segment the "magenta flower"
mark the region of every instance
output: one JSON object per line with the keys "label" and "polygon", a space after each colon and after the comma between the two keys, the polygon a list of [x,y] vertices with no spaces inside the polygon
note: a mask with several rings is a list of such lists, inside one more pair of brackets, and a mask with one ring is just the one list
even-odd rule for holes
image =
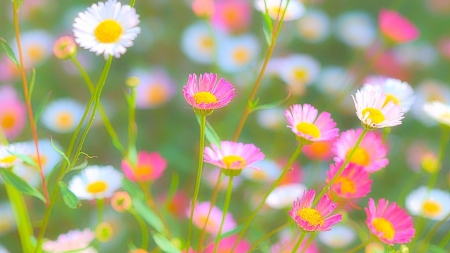
{"label": "magenta flower", "polygon": [[366,223],[371,233],[375,235],[384,243],[391,245],[395,243],[400,244],[409,243],[415,234],[415,231],[411,216],[409,216],[405,210],[397,206],[395,202],[389,205],[389,201],[381,198],[378,202],[378,209],[375,205],[375,201],[371,198],[370,199],[368,205],[365,209],[367,216]]}
{"label": "magenta flower", "polygon": [[156,152],[150,153],[144,152],[146,151],[142,151],[138,153],[137,163],[135,167],[132,166],[130,162],[126,159],[122,160],[121,166],[124,173],[127,178],[132,181],[136,181],[145,182],[157,179],[162,175],[167,166],[167,162],[160,154]]}
{"label": "magenta flower", "polygon": [[74,251],[82,253],[93,253],[98,252],[92,247],[88,247],[91,242],[95,237],[94,233],[88,229],[82,231],[78,230],[70,230],[67,234],[63,234],[59,235],[56,241],[46,241],[43,245],[43,250],[50,253],[56,253],[63,252]]}
{"label": "magenta flower", "polygon": [[331,226],[335,224],[340,222],[342,218],[342,214],[337,214],[329,216],[333,210],[337,207],[337,203],[333,203],[326,194],[321,198],[315,207],[312,207],[313,202],[315,197],[315,190],[311,189],[304,192],[303,196],[295,201],[292,206],[292,210],[287,213],[294,219],[297,224],[299,228],[307,232],[326,231],[331,230]]}
{"label": "magenta flower", "polygon": [[[238,238],[237,234],[229,237],[221,239],[218,246],[218,252],[231,252],[232,249]],[[241,253],[248,253],[251,247],[251,244],[245,240],[241,240],[237,245],[234,251],[232,252]],[[214,243],[213,243],[206,247],[204,253],[213,253],[214,251]]]}
{"label": "magenta flower", "polygon": [[[204,226],[207,219],[209,210],[211,206],[211,202],[200,202],[195,205],[194,211],[193,222],[198,228],[203,229]],[[209,218],[205,230],[209,233],[216,235],[219,231],[220,225],[222,218],[223,212],[217,206],[213,206],[209,215]],[[227,232],[236,228],[236,223],[231,213],[226,213],[224,224],[222,230],[223,233]],[[189,218],[191,208],[190,207],[186,209],[186,214]]]}
{"label": "magenta flower", "polygon": [[25,125],[26,121],[26,109],[25,105],[19,98],[15,90],[10,86],[4,86],[0,88],[0,126],[4,133],[6,137],[10,140],[16,138],[22,131]]}
{"label": "magenta flower", "polygon": [[416,26],[407,19],[395,11],[386,9],[382,9],[379,14],[379,25],[381,33],[390,40],[396,43],[404,43],[412,41],[419,37],[419,31]]}
{"label": "magenta flower", "polygon": [[215,0],[215,9],[214,13],[212,17],[212,22],[214,26],[223,31],[228,32],[234,32],[245,31],[249,25],[251,20],[252,8],[251,4],[247,1],[237,0]]}
{"label": "magenta flower", "polygon": [[[347,166],[339,176],[334,182],[331,188],[339,197],[346,198],[361,198],[366,196],[371,190],[371,186],[372,182],[369,175],[362,166],[355,164],[350,163]],[[326,172],[327,176],[327,182],[331,181],[334,177],[338,171],[342,164],[342,162],[336,162],[336,165],[330,163],[330,170]]]}

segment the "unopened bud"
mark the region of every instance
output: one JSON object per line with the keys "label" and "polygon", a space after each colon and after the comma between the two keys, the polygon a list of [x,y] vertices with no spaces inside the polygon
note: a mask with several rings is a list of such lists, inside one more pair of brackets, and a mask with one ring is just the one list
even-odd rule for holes
{"label": "unopened bud", "polygon": [[114,210],[118,212],[124,212],[130,209],[132,204],[132,202],[131,198],[128,193],[123,191],[123,192],[115,192],[111,199],[111,205]]}
{"label": "unopened bud", "polygon": [[66,60],[70,58],[75,55],[76,55],[76,45],[72,37],[67,36],[63,36],[56,41],[53,48],[53,51],[56,57],[63,60]]}
{"label": "unopened bud", "polygon": [[95,231],[95,236],[98,241],[103,242],[107,242],[112,238],[113,234],[113,230],[112,226],[109,223],[105,222],[101,222],[97,227]]}
{"label": "unopened bud", "polygon": [[409,248],[405,245],[401,245],[399,251],[401,253],[409,253]]}
{"label": "unopened bud", "polygon": [[140,83],[140,79],[137,77],[133,77],[135,76],[127,78],[126,83],[127,86],[132,88],[137,87]]}
{"label": "unopened bud", "polygon": [[431,174],[436,172],[438,169],[438,163],[437,158],[434,153],[429,152],[425,154],[424,154],[421,159],[421,165],[423,169],[427,172]]}

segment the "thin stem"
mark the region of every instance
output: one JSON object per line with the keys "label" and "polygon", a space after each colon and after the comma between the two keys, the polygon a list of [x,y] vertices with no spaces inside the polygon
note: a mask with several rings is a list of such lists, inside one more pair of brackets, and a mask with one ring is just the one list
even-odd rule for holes
{"label": "thin stem", "polygon": [[347,157],[345,161],[341,166],[338,171],[335,175],[327,184],[322,190],[318,196],[315,199],[313,203],[313,206],[317,204],[317,203],[321,198],[328,190],[328,188],[332,186],[332,185],[335,181],[338,178],[345,168],[350,161],[367,132],[368,130],[365,126],[359,138],[355,144],[355,145]]}
{"label": "thin stem", "polygon": [[252,246],[248,252],[253,252],[261,242],[265,241],[273,235],[284,229],[289,226],[290,223],[288,222],[276,228],[265,235],[252,244]]}
{"label": "thin stem", "polygon": [[303,247],[301,251],[301,253],[304,253],[308,248],[313,241],[317,234],[316,232],[313,232],[309,237],[307,242],[306,243]]}
{"label": "thin stem", "polygon": [[197,176],[196,183],[194,191],[193,199],[192,200],[190,214],[188,231],[187,242],[187,250],[189,250],[191,243],[192,231],[193,219],[194,211],[197,200],[200,187],[202,173],[203,165],[203,156],[204,148],[205,136],[205,132],[206,116],[202,115],[200,117],[200,139],[199,148],[198,163]]}
{"label": "thin stem", "polygon": [[131,0],[130,3],[130,7],[134,7],[135,3],[136,0]]}
{"label": "thin stem", "polygon": [[230,176],[226,193],[226,196],[224,206],[221,223],[219,229],[218,233],[216,237],[213,253],[215,253],[217,252],[221,237],[223,226],[228,211],[231,198],[232,190],[232,188],[233,176]]}
{"label": "thin stem", "polygon": [[101,199],[97,199],[97,226],[101,223],[103,222],[104,210],[105,202],[104,198],[99,198]]}
{"label": "thin stem", "polygon": [[306,234],[305,232],[302,232],[297,242],[292,251],[292,253],[296,253],[304,238]]}
{"label": "thin stem", "polygon": [[443,249],[444,249],[444,248],[448,243],[450,240],[450,233],[447,232],[446,236],[445,236],[439,244],[439,247]]}
{"label": "thin stem", "polygon": [[409,180],[406,182],[402,189],[396,202],[398,203],[402,203],[401,206],[406,198],[405,197],[410,190],[415,184],[416,182],[420,177],[422,173],[421,172],[417,172],[412,176],[410,176]]}
{"label": "thin stem", "polygon": [[151,193],[151,188],[147,186],[144,182],[138,182],[138,184],[144,193],[146,200],[147,205],[153,210],[155,211],[155,212],[163,223],[163,224],[170,236],[171,233],[170,230],[170,227],[164,217],[160,212],[155,202]]}
{"label": "thin stem", "polygon": [[370,238],[369,240],[365,241],[351,249],[346,252],[347,253],[352,253],[356,252],[361,249],[365,247],[365,246],[371,242]]}
{"label": "thin stem", "polygon": [[45,204],[48,209],[49,203],[49,196],[48,189],[44,174],[42,168],[42,163],[39,150],[37,129],[35,123],[33,111],[31,103],[31,98],[29,93],[29,89],[26,76],[24,63],[23,56],[23,51],[21,46],[20,31],[18,15],[19,13],[18,1],[14,1],[13,6],[13,19],[16,38],[17,45],[19,56],[19,67],[21,75],[22,83],[27,110],[29,121],[30,126],[36,151],[38,168],[40,177],[42,182],[43,191],[45,198]]}
{"label": "thin stem", "polygon": [[442,125],[444,126],[441,126],[442,130],[440,146],[439,152],[438,156],[437,167],[436,171],[431,175],[428,184],[428,190],[432,189],[435,185],[438,178],[439,172],[441,169],[443,161],[445,154],[447,144],[449,140],[449,128],[450,127]]}
{"label": "thin stem", "polygon": [[146,223],[145,222],[142,218],[142,217],[137,214],[137,212],[133,209],[131,209],[130,212],[135,218],[139,225],[141,232],[142,240],[141,244],[141,248],[146,250],[148,249],[149,239],[149,235]]}
{"label": "thin stem", "polygon": [[[423,245],[426,247],[430,242],[433,236],[442,225],[448,221],[449,218],[450,220],[450,212],[449,212],[446,217],[441,220],[437,223],[433,227],[425,238],[424,241]],[[445,243],[444,245],[441,246],[445,246]],[[422,250],[427,250],[425,249],[424,249]],[[448,232],[447,234],[449,234]]]}
{"label": "thin stem", "polygon": [[[135,142],[137,134],[137,126],[135,121],[136,101],[136,90],[133,86],[131,89],[131,95],[129,96],[128,109],[129,116],[128,125],[128,155],[129,157],[132,152],[131,151],[136,149],[135,146]],[[134,162],[135,164],[135,159],[134,157],[130,160]]]}

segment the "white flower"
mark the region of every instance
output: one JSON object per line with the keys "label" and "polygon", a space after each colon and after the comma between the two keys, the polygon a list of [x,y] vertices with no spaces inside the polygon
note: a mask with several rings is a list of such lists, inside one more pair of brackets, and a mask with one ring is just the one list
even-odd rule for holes
{"label": "white flower", "polygon": [[[16,224],[13,212],[12,211],[10,203],[6,201],[0,203],[0,235],[5,235],[3,234],[7,233],[16,227]],[[2,252],[1,250],[0,248],[0,252]]]}
{"label": "white flower", "polygon": [[108,0],[106,3],[100,2],[91,6],[84,12],[79,14],[73,25],[73,31],[75,36],[75,40],[80,46],[93,52],[97,55],[103,54],[106,60],[110,56],[118,57],[126,52],[126,48],[133,46],[133,41],[141,31],[137,26],[140,22],[135,10],[128,5],[123,5],[115,0]]}
{"label": "white flower", "polygon": [[297,183],[293,184],[282,185],[277,187],[269,194],[269,195],[265,203],[270,207],[275,209],[279,209],[286,208],[292,206],[292,204],[298,197],[302,195],[305,190],[308,189],[304,185]]}
{"label": "white flower", "polygon": [[245,34],[237,37],[225,36],[219,40],[219,46],[220,50],[218,52],[217,63],[220,69],[228,73],[235,73],[244,71],[255,64],[258,58],[260,50],[260,45],[258,39],[253,35],[249,34]]}
{"label": "white flower", "polygon": [[318,237],[320,241],[326,245],[331,248],[342,248],[347,246],[351,243],[352,243],[355,238],[355,231],[349,227],[345,225],[339,224],[335,225],[334,225],[332,230],[328,231],[323,231],[319,232]]}
{"label": "white flower", "polygon": [[198,22],[191,25],[184,30],[181,40],[181,48],[183,52],[192,60],[199,63],[205,64],[209,64],[213,62],[215,46],[215,41],[210,32],[209,28],[207,24],[202,22]]}
{"label": "white flower", "polygon": [[422,186],[417,189],[411,192],[406,198],[405,204],[407,209],[411,214],[416,215],[422,216],[430,219],[439,221],[445,218],[449,214],[450,210],[450,196],[449,192],[437,189],[432,189],[428,190],[427,186]]}
{"label": "white flower", "polygon": [[287,0],[256,0],[255,4],[255,8],[262,13],[266,13],[266,6],[269,15],[272,19],[276,20],[281,18],[284,11],[286,9],[285,15],[284,17],[284,21],[290,21],[298,19],[304,14],[305,8],[303,4],[298,0],[290,0],[286,8]]}
{"label": "white flower", "polygon": [[262,110],[258,110],[256,113],[257,121],[261,127],[265,128],[266,129],[275,130],[285,126],[286,119],[284,115],[284,109],[282,108],[276,107],[278,108],[273,108]]}
{"label": "white flower", "polygon": [[51,130],[58,133],[67,133],[73,131],[77,126],[79,122],[82,118],[84,111],[84,107],[78,102],[72,99],[59,99],[51,102],[47,106],[43,113],[42,117],[42,121],[45,126]]}
{"label": "white flower", "polygon": [[356,108],[356,113],[358,117],[361,121],[364,126],[371,129],[396,126],[402,124],[401,120],[404,119],[402,109],[397,105],[396,105],[391,101],[386,105],[384,105],[387,97],[386,94],[377,91],[373,89],[368,89],[366,90],[358,90],[354,96],[352,95],[353,100]]}
{"label": "white flower", "polygon": [[413,105],[411,109],[412,115],[426,125],[429,126],[437,125],[437,122],[433,120],[426,112],[425,114],[423,108],[425,104],[433,101],[437,101],[441,102],[445,104],[450,104],[450,91],[449,84],[441,82],[437,80],[431,79],[425,79],[419,84],[416,90],[416,101]]}
{"label": "white flower", "polygon": [[323,68],[318,79],[316,87],[322,92],[329,95],[336,95],[336,93],[343,92],[349,88],[356,80],[354,73],[350,72],[344,68],[339,66],[329,66],[324,68]]}
{"label": "white flower", "polygon": [[294,54],[284,58],[283,59],[278,67],[279,74],[281,79],[289,85],[308,85],[316,80],[320,71],[320,63],[314,58],[308,55],[300,54]]}
{"label": "white flower", "polygon": [[438,59],[438,55],[437,51],[435,47],[429,43],[425,42],[418,42],[416,41],[411,43],[401,44],[394,48],[393,53],[395,59],[401,64],[407,67],[419,68],[423,68],[430,67],[436,63]]}
{"label": "white flower", "polygon": [[26,145],[23,143],[14,143],[7,146],[1,145],[0,146],[0,168],[9,168],[14,166],[21,162],[21,160],[11,153],[21,154],[25,154],[24,153],[26,149]]}
{"label": "white flower", "polygon": [[280,167],[275,161],[266,159],[265,160],[259,161],[255,163],[254,162],[254,166],[258,168],[258,170],[244,170],[243,172],[243,176],[252,180],[257,181],[268,182],[272,182],[276,180],[281,173],[281,171]]}
{"label": "white flower", "polygon": [[69,188],[79,199],[83,199],[90,200],[95,198],[97,199],[111,197],[115,191],[121,187],[123,175],[111,166],[97,166],[95,165],[86,167],[80,174],[72,178],[69,183]]}
{"label": "white flower", "polygon": [[336,26],[335,25],[336,34],[339,40],[352,47],[362,48],[366,48],[370,46],[376,40],[377,34],[374,23],[369,14],[359,11],[352,11],[340,15],[335,22]]}
{"label": "white flower", "polygon": [[306,13],[303,17],[296,22],[297,27],[297,31],[298,31],[301,38],[306,41],[312,43],[317,43],[322,41],[326,39],[330,33],[330,21],[328,16],[325,12],[315,9],[317,10],[311,10]]}
{"label": "white flower", "polygon": [[[43,30],[34,30],[21,34],[21,40],[23,56],[24,64],[25,67],[28,68],[36,67],[45,60],[52,54],[52,51],[54,40],[51,35],[47,32]],[[16,56],[18,55],[18,51],[17,46],[14,39],[13,50]]]}
{"label": "white flower", "polygon": [[59,235],[56,241],[47,241],[43,244],[43,248],[46,252],[53,253],[73,252],[80,253],[98,253],[94,248],[89,246],[91,242],[95,237],[94,233],[88,229],[82,231],[78,230],[72,230],[65,234]]}
{"label": "white flower", "polygon": [[386,104],[391,101],[395,104],[401,107],[404,113],[408,112],[415,101],[414,91],[410,85],[406,82],[401,82],[403,81],[397,79],[387,78],[384,82],[375,84],[376,83],[368,83],[363,86],[363,89],[373,89],[379,92],[384,92],[386,95],[386,100],[384,104]]}
{"label": "white flower", "polygon": [[450,106],[441,102],[437,101],[433,101],[424,105],[423,109],[429,116],[438,122],[445,125],[450,126]]}

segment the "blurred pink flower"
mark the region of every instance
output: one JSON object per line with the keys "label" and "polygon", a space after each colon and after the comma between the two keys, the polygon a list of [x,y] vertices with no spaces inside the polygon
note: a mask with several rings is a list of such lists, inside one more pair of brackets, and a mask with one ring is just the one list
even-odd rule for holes
{"label": "blurred pink flower", "polygon": [[137,163],[134,168],[127,159],[122,160],[122,169],[125,175],[129,180],[136,181],[145,182],[157,179],[162,175],[167,166],[167,162],[160,154],[156,152],[150,153],[144,152],[146,151],[142,151],[138,153]]}
{"label": "blurred pink flower", "polygon": [[120,212],[124,212],[129,209],[131,208],[132,202],[130,195],[126,192],[125,191],[121,191],[119,192],[115,192],[110,201],[111,205],[111,206],[115,211]]}
{"label": "blurred pink flower", "polygon": [[19,68],[6,56],[2,56],[4,57],[0,57],[0,81],[3,82],[9,82],[14,80],[18,78],[19,76]]}
{"label": "blurred pink flower", "polygon": [[22,131],[25,125],[26,121],[26,107],[24,103],[20,100],[16,92],[13,87],[8,85],[0,87],[0,125],[6,137],[11,140],[17,137]]}
{"label": "blurred pink flower", "polygon": [[[178,218],[185,218],[185,214],[184,210],[186,209],[189,204],[189,198],[187,194],[183,191],[177,191],[174,196],[167,205],[167,211],[174,216]],[[167,194],[163,194],[158,197],[161,203],[167,201]]]}
{"label": "blurred pink flower", "polygon": [[439,51],[442,55],[442,56],[448,60],[450,60],[450,37],[443,37],[445,38],[441,38],[438,42],[438,44],[437,46]]}
{"label": "blurred pink flower", "polygon": [[65,36],[61,37],[54,43],[53,52],[56,57],[63,60],[66,60],[75,55],[77,50],[75,42],[72,37],[68,36]]}
{"label": "blurred pink flower", "polygon": [[[216,235],[219,230],[223,212],[217,206],[213,206],[210,213],[208,221],[207,220],[209,210],[211,206],[211,202],[200,202],[195,205],[194,211],[193,222],[199,229],[203,229],[206,221],[207,221],[206,229],[205,230],[209,233]],[[236,228],[236,223],[231,213],[227,213],[224,222],[223,226],[222,233],[225,233]],[[189,217],[190,213],[190,207],[185,210],[186,215]]]}
{"label": "blurred pink flower", "polygon": [[[343,171],[335,181],[331,187],[332,191],[336,193],[339,197],[347,199],[350,198],[361,198],[366,196],[371,190],[371,186],[372,182],[368,173],[364,170],[362,166],[356,164],[350,163],[346,167]],[[336,164],[330,164],[330,170],[326,171],[327,177],[327,182],[331,181],[331,179],[335,176],[342,164],[341,162],[336,162]]]}
{"label": "blurred pink flower", "polygon": [[58,253],[70,251],[75,251],[79,253],[94,253],[98,252],[92,247],[88,247],[91,242],[95,237],[94,233],[88,229],[82,231],[78,230],[72,230],[65,234],[59,235],[56,241],[46,241],[43,245],[44,250],[50,253]]}
{"label": "blurred pink flower", "polygon": [[[237,234],[229,237],[221,239],[218,246],[218,252],[231,252],[231,250],[236,242],[238,238]],[[241,253],[247,253],[250,248],[251,248],[251,244],[245,240],[241,240],[237,245],[234,251],[232,252]],[[214,243],[212,243],[205,249],[204,253],[213,253],[214,249]]]}
{"label": "blurred pink flower", "polygon": [[[280,185],[298,184],[299,183],[303,181],[303,174],[304,174],[300,164],[298,162],[294,162],[291,166],[288,171],[282,178],[279,184]],[[281,174],[283,170],[285,165],[287,164],[288,160],[283,158],[283,159],[276,163],[280,166],[279,169],[280,169],[279,173]]]}
{"label": "blurred pink flower", "polygon": [[[283,237],[282,239],[271,247],[271,253],[292,253],[293,248],[294,248],[298,238]],[[302,253],[300,252],[307,253],[320,253],[320,252],[314,241],[311,243],[305,251],[303,251],[303,249],[308,241],[308,240],[309,239],[305,238],[296,252],[297,253]]]}
{"label": "blurred pink flower", "polygon": [[310,144],[303,147],[302,151],[306,157],[312,160],[322,161],[326,161],[330,160],[333,156],[332,148],[334,141],[335,143],[335,138],[331,140],[314,142]]}
{"label": "blurred pink flower", "polygon": [[215,4],[215,11],[212,17],[212,22],[215,27],[226,32],[238,32],[246,30],[250,23],[252,11],[252,7],[249,1],[243,0],[217,0]]}
{"label": "blurred pink flower", "polygon": [[214,0],[194,0],[192,3],[191,7],[195,15],[199,17],[204,17],[208,18],[212,16],[215,10]]}
{"label": "blurred pink flower", "polygon": [[154,69],[148,72],[146,71],[136,71],[132,73],[132,76],[138,77],[140,82],[136,89],[137,96],[136,101],[136,107],[142,109],[159,107],[166,103],[174,96],[176,91],[176,87],[175,83],[169,75],[166,70],[160,67],[155,67]]}
{"label": "blurred pink flower", "polygon": [[404,43],[412,41],[419,37],[419,31],[416,26],[407,19],[395,11],[386,9],[382,9],[379,14],[379,26],[382,34],[390,40],[396,43]]}

